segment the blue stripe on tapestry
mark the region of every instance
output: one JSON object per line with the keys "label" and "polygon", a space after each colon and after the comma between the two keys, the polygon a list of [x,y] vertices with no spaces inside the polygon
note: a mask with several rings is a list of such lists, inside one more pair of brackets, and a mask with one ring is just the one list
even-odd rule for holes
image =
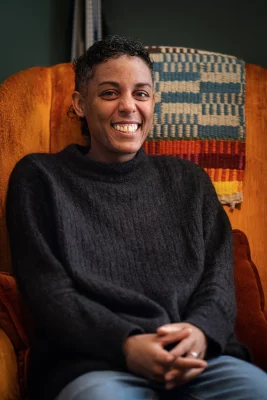
{"label": "blue stripe on tapestry", "polygon": [[161,99],[162,103],[187,103],[200,104],[201,102],[201,95],[200,93],[186,92],[162,92],[161,95]]}
{"label": "blue stripe on tapestry", "polygon": [[236,140],[240,140],[239,133],[240,127],[227,126],[219,125],[221,126],[211,125],[198,125],[198,132],[201,138],[206,139],[210,138],[211,139],[217,139]]}
{"label": "blue stripe on tapestry", "polygon": [[157,71],[155,68],[155,72],[159,72],[160,73],[160,77],[159,80],[162,81],[166,82],[167,81],[199,81],[200,79],[200,72],[175,72],[165,72]]}
{"label": "blue stripe on tapestry", "polygon": [[201,92],[210,93],[216,92],[221,93],[225,93],[223,92],[229,93],[230,91],[229,97],[231,94],[232,93],[240,93],[241,89],[241,87],[240,83],[225,83],[207,82],[200,82],[200,90]]}

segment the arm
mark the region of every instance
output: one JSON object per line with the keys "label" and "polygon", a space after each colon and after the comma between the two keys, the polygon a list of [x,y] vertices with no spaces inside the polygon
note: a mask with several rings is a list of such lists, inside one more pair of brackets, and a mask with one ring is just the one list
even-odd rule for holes
{"label": "arm", "polygon": [[[166,387],[171,389],[181,382],[181,371],[180,362],[185,359],[195,357],[203,359],[218,355],[223,352],[228,339],[234,330],[236,308],[233,271],[232,246],[232,230],[227,216],[218,200],[213,186],[208,176],[204,173],[203,197],[202,205],[203,239],[205,249],[204,270],[200,283],[194,292],[187,306],[183,322],[164,325],[158,328],[157,332],[161,337],[161,343],[165,346],[170,344],[174,346],[170,353],[175,356],[175,360],[170,371],[165,374]],[[185,329],[191,329],[191,334],[182,340],[178,339],[180,332]],[[183,375],[182,380],[185,376],[187,381],[197,376],[196,370],[190,368],[187,376]]]}
{"label": "arm", "polygon": [[204,272],[200,283],[190,300],[183,321],[193,324],[202,330],[208,339],[208,354],[217,355],[222,353],[229,337],[233,332],[236,313],[236,304],[233,271],[232,238],[232,231],[230,223],[226,214],[223,208],[217,199],[217,195],[211,182],[207,174],[204,174],[202,217],[203,223],[203,234],[205,249]]}
{"label": "arm", "polygon": [[94,300],[89,298],[75,287],[67,266],[63,264],[60,258],[55,229],[55,216],[53,212],[50,192],[42,180],[42,176],[29,156],[20,162],[11,175],[8,192],[7,203],[7,224],[9,233],[14,272],[21,292],[28,304],[33,315],[36,326],[55,347],[64,352],[71,352],[80,353],[121,364],[125,362],[122,346],[125,339],[132,333],[143,333],[139,327],[119,317],[114,313]]}

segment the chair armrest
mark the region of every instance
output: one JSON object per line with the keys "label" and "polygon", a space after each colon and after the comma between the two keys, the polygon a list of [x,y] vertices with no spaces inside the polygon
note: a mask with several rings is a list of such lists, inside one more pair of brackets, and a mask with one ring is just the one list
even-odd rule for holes
{"label": "chair armrest", "polygon": [[19,388],[18,381],[18,372],[17,361],[14,349],[12,344],[5,332],[1,328],[0,331],[0,384],[0,400],[19,400],[20,398]]}

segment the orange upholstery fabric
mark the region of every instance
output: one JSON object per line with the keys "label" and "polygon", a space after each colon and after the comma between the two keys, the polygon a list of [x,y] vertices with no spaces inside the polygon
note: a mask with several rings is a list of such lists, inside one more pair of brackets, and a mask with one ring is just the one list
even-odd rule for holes
{"label": "orange upholstery fabric", "polygon": [[[243,232],[237,230],[233,231],[234,245],[234,268],[238,309],[236,325],[236,334],[240,341],[249,348],[253,357],[255,364],[267,371],[267,349],[266,345],[267,335],[267,320],[264,313],[264,295],[257,270],[251,259],[249,245],[246,237]],[[26,388],[25,388],[30,336],[33,332],[33,326],[28,311],[21,302],[14,278],[4,273],[0,273],[0,326],[10,339],[14,347],[18,361],[18,372],[20,388],[23,398]]]}
{"label": "orange upholstery fabric", "polygon": [[[74,86],[73,80],[74,76],[71,64],[67,63],[45,68],[41,67],[35,67],[18,73],[10,77],[0,85],[0,172],[0,270],[11,271],[11,264],[5,222],[5,197],[9,175],[15,164],[23,155],[33,152],[56,152],[72,142],[85,143],[80,133],[80,125],[78,121],[68,118],[67,112],[71,102],[71,96]],[[250,244],[253,258],[258,268],[264,290],[267,294],[267,273],[264,241],[267,236],[267,210],[264,200],[267,195],[267,182],[265,178],[267,174],[267,142],[265,138],[267,129],[267,69],[254,65],[246,64],[246,119],[247,141],[246,168],[244,182],[244,201],[239,208],[232,212],[226,207],[227,212],[234,229],[239,229],[246,233]],[[253,191],[253,196],[249,195]]]}
{"label": "orange upholstery fabric", "polygon": [[9,176],[16,162],[28,153],[37,152],[56,152],[72,142],[84,144],[84,140],[81,135],[79,121],[71,119],[67,116],[68,109],[71,104],[71,95],[74,89],[74,78],[71,64],[59,64],[49,68],[35,67],[18,73],[5,80],[0,86],[0,171],[0,256],[0,270],[11,271],[11,262],[5,222],[5,200]]}
{"label": "orange upholstery fabric", "polygon": [[251,259],[250,248],[247,238],[242,231],[233,230],[234,252],[234,271],[236,294],[237,304],[238,306],[235,331],[239,340],[248,347],[252,355],[255,364],[267,371],[267,323],[266,314],[264,310],[265,304],[265,298],[258,272],[256,267]]}
{"label": "orange upholstery fabric", "polygon": [[24,305],[22,300],[16,287],[16,283],[13,277],[6,273],[0,273],[0,328],[6,333],[12,344],[17,358],[18,374],[18,380],[22,397],[24,399],[25,389],[25,377],[27,369],[27,365],[29,352],[29,340],[33,331],[33,324],[28,310]]}
{"label": "orange upholstery fabric", "polygon": [[265,297],[267,294],[267,274],[266,251],[267,225],[267,209],[266,205],[267,191],[267,142],[266,138],[267,126],[267,69],[251,64],[246,64],[246,129],[247,133],[246,150],[246,166],[244,180],[244,200],[239,209],[234,210],[234,213],[227,210],[233,229],[239,229],[247,235],[251,250],[252,258],[257,266],[260,275]]}
{"label": "orange upholstery fabric", "polygon": [[8,337],[4,331],[0,329],[0,390],[0,400],[18,400],[21,398],[19,388],[17,382],[17,362],[15,353],[11,342]]}

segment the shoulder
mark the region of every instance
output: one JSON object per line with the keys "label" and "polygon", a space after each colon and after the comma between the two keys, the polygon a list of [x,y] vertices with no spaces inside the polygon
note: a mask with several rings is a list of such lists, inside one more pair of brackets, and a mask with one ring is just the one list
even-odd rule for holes
{"label": "shoulder", "polygon": [[159,170],[165,170],[168,174],[173,175],[177,178],[180,177],[200,180],[203,181],[210,181],[210,178],[206,171],[200,166],[188,160],[180,158],[176,156],[161,155],[157,156],[149,156],[151,163]]}
{"label": "shoulder", "polygon": [[215,188],[208,173],[200,166],[188,160],[182,159],[178,157],[162,155],[163,156],[151,156],[149,161],[153,164],[153,168],[156,169],[157,175],[160,176],[164,186],[169,187],[177,193],[183,193],[183,197],[188,199],[188,201],[202,204],[211,202],[217,206],[218,198]]}
{"label": "shoulder", "polygon": [[44,175],[50,171],[55,170],[56,165],[60,162],[61,158],[65,159],[64,158],[70,150],[70,146],[71,147],[75,145],[70,145],[57,153],[33,153],[26,155],[19,160],[14,167],[10,176],[10,182],[17,180],[33,180]]}

